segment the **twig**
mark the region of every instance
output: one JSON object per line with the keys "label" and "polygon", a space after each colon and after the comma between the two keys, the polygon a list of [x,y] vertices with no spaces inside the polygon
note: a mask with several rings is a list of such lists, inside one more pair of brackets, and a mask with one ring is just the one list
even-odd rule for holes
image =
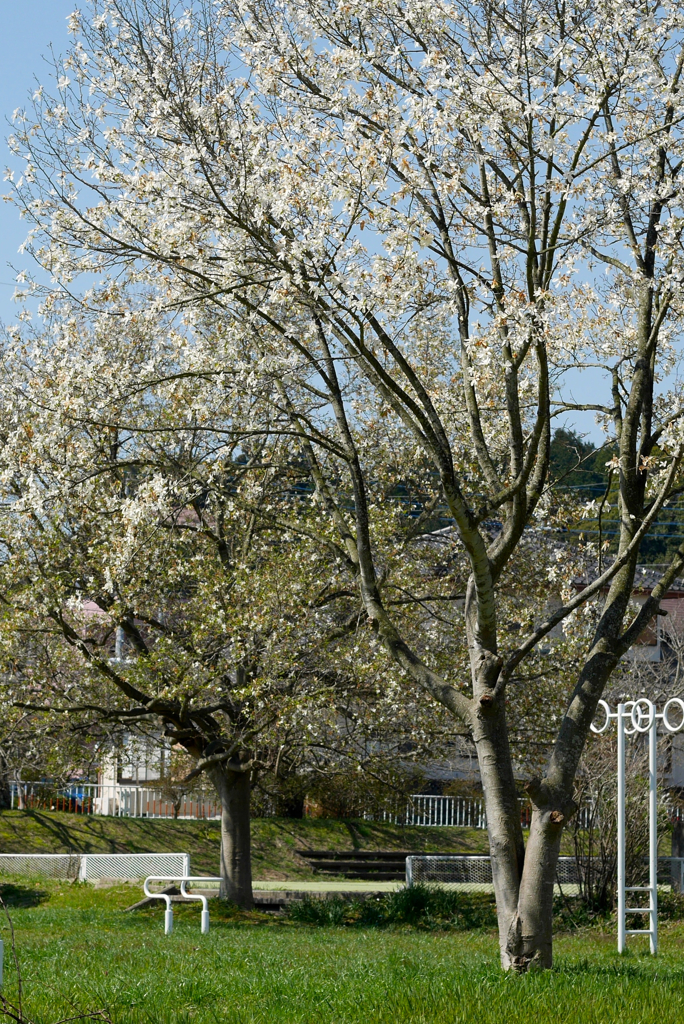
{"label": "twig", "polygon": [[[15,935],[12,920],[5,902],[0,895],[0,903],[7,919],[10,931],[12,952],[17,974],[18,1005],[13,1004],[7,1000],[4,994],[0,993],[0,1016],[16,1022],[16,1024],[34,1024],[29,1018],[25,1017],[23,1011],[21,974],[16,949]],[[113,1024],[110,1017],[104,1009],[95,1011],[90,1011],[59,1019],[53,1024],[69,1024],[76,1021],[99,1021],[105,1024]]]}
{"label": "twig", "polygon": [[[17,992],[19,1020],[23,1020],[22,987],[21,973],[17,956],[16,949],[15,935],[12,920],[7,906],[0,895],[0,904],[7,919],[10,931],[11,941],[11,948],[17,974]],[[5,998],[3,994],[2,999],[2,1010],[5,1011]]]}

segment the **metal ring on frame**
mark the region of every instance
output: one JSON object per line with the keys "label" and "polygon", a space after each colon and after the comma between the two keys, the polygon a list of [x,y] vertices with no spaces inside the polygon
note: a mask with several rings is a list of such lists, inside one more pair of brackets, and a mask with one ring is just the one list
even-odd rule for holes
{"label": "metal ring on frame", "polygon": [[[636,701],[624,701],[624,710],[623,714],[624,724],[624,734],[628,736],[634,735],[638,731],[634,724],[632,717],[633,709]],[[632,722],[632,728],[628,728],[628,722]]]}
{"label": "metal ring on frame", "polygon": [[[656,710],[654,703],[645,698],[641,698],[631,703],[633,704],[630,715],[634,731],[644,733],[648,732],[654,723]],[[641,708],[642,705],[646,705],[647,711],[647,716],[643,715]],[[641,725],[645,717],[647,717],[647,721],[646,725]]]}
{"label": "metal ring on frame", "polygon": [[[684,700],[677,697],[669,699],[664,706],[661,717],[666,729],[671,733],[675,733],[681,731],[684,726]],[[668,709],[672,704],[676,704],[679,708],[682,718],[678,726],[674,726],[670,723],[668,717]]]}
{"label": "metal ring on frame", "polygon": [[614,713],[611,712],[610,707],[606,701],[601,698],[598,702],[598,706],[604,710],[606,716],[605,721],[601,728],[596,727],[593,722],[590,725],[591,731],[596,734],[601,734],[606,731],[606,730],[610,724],[612,718],[616,717]]}

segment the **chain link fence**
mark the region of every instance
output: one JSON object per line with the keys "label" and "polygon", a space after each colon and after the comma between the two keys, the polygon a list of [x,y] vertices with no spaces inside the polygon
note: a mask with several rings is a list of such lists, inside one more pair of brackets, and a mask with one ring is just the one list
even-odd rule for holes
{"label": "chain link fence", "polygon": [[[406,887],[422,884],[466,892],[493,893],[491,858],[487,855],[411,855],[406,858]],[[558,861],[556,879],[557,890],[569,895],[576,895],[580,891],[582,867],[573,856],[561,856]],[[659,857],[658,862],[658,886],[678,892],[684,892],[684,857]]]}
{"label": "chain link fence", "polygon": [[0,877],[11,875],[90,881],[108,879],[138,881],[152,874],[180,874],[190,875],[190,855],[183,853],[90,854],[0,854]]}

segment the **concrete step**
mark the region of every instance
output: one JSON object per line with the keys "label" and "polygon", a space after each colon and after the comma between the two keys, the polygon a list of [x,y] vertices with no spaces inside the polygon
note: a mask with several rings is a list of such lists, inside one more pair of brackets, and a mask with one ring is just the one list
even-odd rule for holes
{"label": "concrete step", "polygon": [[353,850],[339,851],[298,849],[296,853],[309,861],[328,860],[346,860],[363,861],[367,860],[404,862],[406,857],[411,855],[411,851],[369,851]]}
{"label": "concrete step", "polygon": [[363,860],[341,859],[339,860],[318,860],[310,862],[311,867],[317,871],[333,871],[356,870],[370,871],[383,870],[403,870],[405,867],[405,859],[385,860]]}
{"label": "concrete step", "polygon": [[342,875],[346,878],[373,881],[396,881],[403,880],[405,876],[405,859],[409,855],[409,851],[361,851],[297,850],[298,854],[307,861],[316,874],[325,875]]}

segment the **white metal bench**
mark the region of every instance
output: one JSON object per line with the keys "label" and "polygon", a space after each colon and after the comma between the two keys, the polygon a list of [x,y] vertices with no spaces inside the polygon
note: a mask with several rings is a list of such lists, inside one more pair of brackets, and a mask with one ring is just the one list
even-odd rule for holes
{"label": "white metal bench", "polygon": [[143,885],[145,895],[149,898],[163,899],[166,904],[164,919],[164,928],[165,934],[171,934],[173,927],[173,912],[171,904],[171,895],[167,893],[150,891],[147,883],[164,881],[169,882],[180,882],[181,897],[185,899],[201,901],[202,906],[201,917],[201,935],[209,932],[209,920],[208,901],[206,896],[198,893],[194,894],[187,892],[187,884],[194,882],[221,882],[221,878],[208,876],[193,876],[186,874],[178,875],[153,875],[146,878]]}

